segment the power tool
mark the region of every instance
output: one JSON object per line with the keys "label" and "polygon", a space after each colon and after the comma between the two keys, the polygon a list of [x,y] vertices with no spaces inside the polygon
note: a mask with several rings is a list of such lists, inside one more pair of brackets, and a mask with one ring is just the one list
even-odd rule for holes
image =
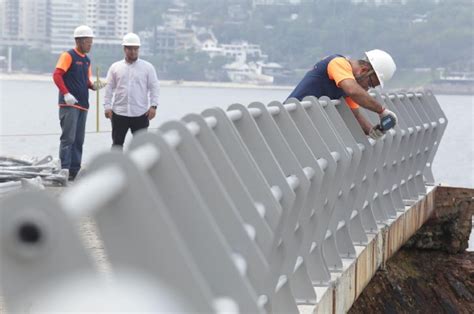
{"label": "power tool", "polygon": [[378,126],[379,129],[384,133],[395,126],[396,122],[396,121],[393,116],[389,115],[382,117],[379,125]]}

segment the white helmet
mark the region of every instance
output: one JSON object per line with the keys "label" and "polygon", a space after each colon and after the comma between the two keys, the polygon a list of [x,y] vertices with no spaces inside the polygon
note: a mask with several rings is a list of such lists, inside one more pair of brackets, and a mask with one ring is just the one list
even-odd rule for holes
{"label": "white helmet", "polygon": [[89,26],[83,25],[79,26],[74,30],[74,38],[89,37],[95,37],[92,30]]}
{"label": "white helmet", "polygon": [[379,81],[382,88],[383,88],[385,82],[391,79],[393,75],[396,70],[396,65],[392,57],[387,52],[377,49],[376,49],[365,52],[368,60],[372,66]]}
{"label": "white helmet", "polygon": [[139,47],[141,45],[139,36],[134,33],[128,33],[123,37],[122,46],[137,46]]}

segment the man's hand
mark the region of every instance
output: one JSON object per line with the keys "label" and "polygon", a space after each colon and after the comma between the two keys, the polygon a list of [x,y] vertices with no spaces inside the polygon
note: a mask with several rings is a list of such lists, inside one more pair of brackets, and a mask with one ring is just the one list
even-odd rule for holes
{"label": "man's hand", "polygon": [[64,99],[66,103],[66,104],[71,105],[73,105],[77,103],[78,102],[76,98],[70,93],[68,93],[64,95]]}
{"label": "man's hand", "polygon": [[149,120],[152,120],[156,115],[156,108],[152,106],[152,108],[151,106],[146,114]]}
{"label": "man's hand", "polygon": [[380,138],[384,135],[384,132],[381,130],[380,125],[375,125],[370,131],[368,135],[373,139],[376,140]]}
{"label": "man's hand", "polygon": [[109,119],[111,119],[113,114],[112,109],[106,109],[104,113],[106,118]]}
{"label": "man's hand", "polygon": [[97,91],[98,90],[102,89],[103,88],[107,85],[107,82],[99,80],[98,81],[94,81],[92,85],[93,90]]}
{"label": "man's hand", "polygon": [[392,128],[396,125],[397,121],[397,117],[394,112],[391,111],[387,109],[385,109],[379,114],[380,118],[380,126],[381,128],[384,132]]}

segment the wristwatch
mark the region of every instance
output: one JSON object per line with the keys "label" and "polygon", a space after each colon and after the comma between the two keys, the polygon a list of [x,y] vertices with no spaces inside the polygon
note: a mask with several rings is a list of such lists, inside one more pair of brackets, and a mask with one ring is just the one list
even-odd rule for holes
{"label": "wristwatch", "polygon": [[149,107],[152,108],[157,109],[157,106],[155,105]]}

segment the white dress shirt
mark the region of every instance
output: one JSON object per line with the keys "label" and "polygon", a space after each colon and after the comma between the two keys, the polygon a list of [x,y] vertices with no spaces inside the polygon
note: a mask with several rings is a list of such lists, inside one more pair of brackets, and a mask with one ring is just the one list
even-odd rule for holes
{"label": "white dress shirt", "polygon": [[105,109],[112,109],[114,113],[124,116],[133,117],[141,116],[148,111],[150,106],[158,106],[159,90],[159,83],[155,69],[152,64],[142,59],[137,59],[134,63],[129,63],[124,60],[113,63],[108,70],[104,104]]}

